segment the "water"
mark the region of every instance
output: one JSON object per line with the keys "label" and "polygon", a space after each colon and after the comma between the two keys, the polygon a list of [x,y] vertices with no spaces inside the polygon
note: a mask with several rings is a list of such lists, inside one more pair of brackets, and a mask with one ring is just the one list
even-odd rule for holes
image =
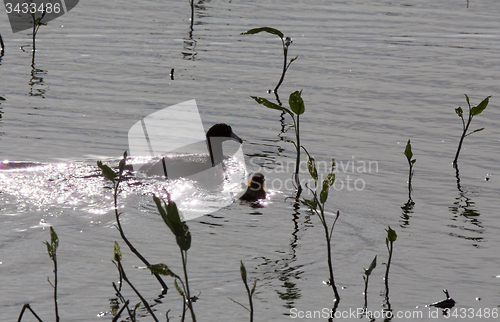
{"label": "water", "polygon": [[[114,163],[128,147],[127,132],[142,117],[169,106],[196,98],[206,130],[214,123],[227,122],[245,142],[244,151],[251,170],[264,172],[273,195],[267,207],[255,208],[237,202],[214,213],[188,222],[194,240],[189,253],[190,284],[200,299],[194,304],[200,320],[247,319],[247,312],[228,298],[247,303],[239,273],[239,261],[243,259],[251,279],[258,279],[255,301],[256,320],[289,321],[292,307],[305,313],[332,307],[332,291],[321,282],[327,279],[326,250],[319,220],[302,207],[296,211],[290,199],[290,172],[280,170],[295,159],[292,128],[280,135],[280,114],[255,103],[249,96],[274,97],[266,93],[279,79],[282,60],[279,38],[266,34],[243,36],[239,33],[262,25],[278,28],[293,39],[288,56],[300,56],[292,65],[279,92],[283,101],[291,91],[302,89],[307,111],[301,117],[301,141],[318,161],[338,160],[337,183],[365,183],[362,190],[337,189],[331,192],[327,211],[341,213],[333,238],[335,278],[342,298],[338,312],[363,307],[363,271],[378,254],[378,264],[369,281],[368,309],[380,311],[386,260],[385,229],[390,225],[398,233],[389,279],[391,307],[396,312],[422,312],[422,321],[431,321],[426,304],[444,299],[442,289],[447,288],[461,310],[498,309],[499,284],[498,155],[500,141],[498,97],[499,8],[487,1],[454,1],[349,1],[297,1],[257,3],[242,1],[203,1],[197,5],[194,29],[190,38],[188,1],[80,2],[70,13],[41,27],[37,39],[36,69],[32,76],[31,54],[18,48],[30,43],[28,32],[11,33],[6,14],[0,17],[0,29],[7,48],[0,65],[0,112],[0,159],[44,166],[38,171],[21,171],[2,179],[1,207],[0,276],[2,321],[16,320],[24,302],[28,302],[45,321],[53,317],[52,287],[46,282],[53,269],[42,242],[49,239],[48,225],[53,225],[59,236],[59,304],[61,319],[75,321],[112,320],[112,315],[96,316],[110,310],[110,299],[116,298],[111,283],[119,278],[111,261],[114,241],[121,240],[114,226],[111,192],[97,175],[96,160]],[[180,258],[176,244],[144,190],[130,188],[119,199],[125,233],[149,261],[165,263],[180,273]],[[493,95],[489,107],[472,121],[472,129],[485,127],[484,131],[467,137],[459,159],[461,193],[451,166],[461,130],[460,119],[453,113],[456,106],[466,107],[464,92],[477,104],[488,95]],[[159,286],[122,242],[123,262],[129,277],[151,303],[160,295]],[[407,203],[407,163],[402,151],[410,138],[416,159],[412,210],[406,214],[401,207]],[[172,290],[155,306],[160,320],[180,314],[181,302],[171,280],[165,279]],[[358,171],[358,166],[372,162],[372,170]],[[129,289],[123,293],[135,303],[136,299]],[[28,313],[22,321],[34,321]],[[174,81],[168,75],[174,68]]]}

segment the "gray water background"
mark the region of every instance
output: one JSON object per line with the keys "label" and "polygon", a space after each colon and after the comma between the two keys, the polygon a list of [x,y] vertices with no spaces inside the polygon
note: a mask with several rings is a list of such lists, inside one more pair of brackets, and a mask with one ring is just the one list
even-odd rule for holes
{"label": "gray water background", "polygon": [[[331,289],[321,282],[327,279],[326,250],[320,222],[303,207],[296,211],[291,200],[284,200],[294,192],[277,184],[290,179],[291,173],[271,170],[295,159],[292,128],[280,137],[280,113],[253,102],[251,94],[273,99],[266,91],[274,87],[281,73],[282,55],[279,37],[267,34],[242,37],[241,32],[263,25],[278,28],[293,39],[288,57],[300,56],[291,66],[279,93],[284,102],[289,92],[302,89],[307,111],[301,117],[302,142],[318,161],[359,162],[377,161],[378,169],[367,173],[345,169],[337,174],[337,180],[362,179],[365,184],[363,191],[343,189],[331,192],[327,211],[341,213],[333,239],[335,275],[342,299],[338,311],[355,310],[363,305],[363,271],[378,254],[378,264],[369,282],[368,309],[381,311],[386,255],[385,230],[389,224],[398,233],[389,280],[391,304],[394,312],[423,312],[422,321],[431,321],[425,304],[444,299],[443,288],[447,288],[460,309],[492,309],[500,306],[500,264],[499,175],[500,115],[497,98],[499,93],[500,9],[496,1],[457,1],[201,1],[196,8],[193,41],[189,35],[190,8],[187,1],[80,2],[71,12],[39,29],[36,58],[37,79],[32,79],[31,54],[19,48],[30,43],[30,32],[11,33],[6,14],[0,14],[0,30],[7,48],[0,66],[0,108],[0,159],[48,164],[57,169],[18,173],[3,180],[0,209],[2,226],[0,237],[0,320],[15,321],[24,302],[29,302],[44,320],[53,319],[52,289],[46,279],[52,275],[52,265],[42,241],[49,240],[49,224],[59,233],[59,309],[63,321],[111,321],[111,314],[98,318],[99,312],[110,311],[109,298],[116,298],[111,283],[119,278],[112,262],[113,241],[120,241],[111,209],[111,194],[99,178],[75,179],[75,173],[95,174],[95,160],[116,160],[128,147],[127,130],[142,117],[179,102],[196,98],[206,129],[216,122],[227,122],[245,142],[244,149],[252,170],[260,170],[254,164],[265,164],[268,188],[274,193],[268,206],[256,209],[238,203],[188,223],[193,237],[189,258],[190,284],[201,299],[194,304],[201,321],[246,320],[248,312],[227,298],[247,303],[239,272],[239,261],[243,259],[251,279],[258,279],[255,300],[256,320],[290,321],[290,310],[315,311],[333,306]],[[127,236],[152,263],[162,262],[180,272],[180,257],[173,237],[156,213],[150,198],[133,189],[122,196],[123,223]],[[464,92],[477,104],[488,95],[493,95],[487,109],[472,121],[472,129],[482,127],[486,130],[467,137],[459,160],[462,193],[458,190],[452,162],[462,126],[453,109],[466,106]],[[161,294],[156,282],[122,243],[125,270],[150,302]],[[406,218],[401,208],[407,201],[407,163],[402,151],[410,138],[416,159],[412,211]],[[182,302],[168,279],[171,290],[155,307],[162,321],[168,308],[172,317],[179,316]],[[134,295],[126,290],[125,295],[135,301]],[[174,81],[168,76],[174,67]],[[22,321],[35,321],[29,315]]]}

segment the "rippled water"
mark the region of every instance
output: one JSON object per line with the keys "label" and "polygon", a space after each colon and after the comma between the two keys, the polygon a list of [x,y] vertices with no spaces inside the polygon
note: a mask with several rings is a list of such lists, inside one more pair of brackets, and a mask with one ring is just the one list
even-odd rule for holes
{"label": "rippled water", "polygon": [[[363,307],[363,274],[376,254],[379,262],[370,279],[367,308],[380,312],[386,260],[385,230],[389,225],[398,232],[389,278],[391,307],[396,312],[423,312],[419,321],[434,321],[425,305],[445,298],[442,289],[447,288],[461,310],[499,308],[500,260],[498,250],[500,240],[498,158],[500,139],[500,113],[498,109],[500,31],[498,27],[500,8],[490,1],[446,1],[350,1],[198,1],[192,32],[189,25],[190,11],[188,1],[80,2],[71,12],[41,28],[37,37],[36,70],[32,70],[28,46],[30,39],[28,32],[11,33],[6,14],[0,15],[0,28],[6,47],[0,68],[0,159],[18,163],[18,170],[0,172],[1,186],[0,283],[2,320],[16,320],[24,302],[28,302],[45,321],[53,317],[52,287],[46,282],[53,269],[43,241],[50,239],[48,229],[51,224],[59,234],[59,304],[61,319],[75,321],[112,320],[110,313],[99,318],[97,313],[110,311],[110,300],[116,297],[111,283],[119,278],[112,261],[114,240],[121,240],[114,226],[111,190],[98,175],[96,159],[114,164],[128,147],[127,132],[140,118],[174,104],[196,98],[206,130],[214,123],[227,122],[243,140],[249,170],[264,172],[271,195],[268,206],[258,209],[238,201],[216,212],[188,222],[193,238],[189,256],[190,285],[201,298],[194,304],[200,320],[247,320],[248,312],[227,298],[246,303],[246,296],[239,274],[239,261],[243,259],[251,279],[258,279],[255,301],[256,320],[289,321],[292,310],[317,311],[333,306],[331,289],[321,282],[327,279],[326,248],[318,218],[292,204],[291,171],[295,157],[291,119],[285,119],[285,132],[281,134],[280,113],[256,104],[249,96],[274,97],[266,92],[278,82],[283,61],[279,38],[268,34],[244,36],[240,32],[263,25],[278,28],[293,39],[288,57],[300,56],[291,66],[279,93],[284,102],[291,91],[302,89],[307,111],[301,116],[301,142],[318,161],[338,160],[337,185],[331,190],[328,213],[340,212],[333,239],[335,277],[341,294],[339,313]],[[164,262],[177,272],[181,270],[178,250],[173,237],[158,215],[150,198],[148,183],[131,184],[119,198],[125,232],[144,256],[153,263]],[[169,308],[171,317],[179,316],[182,304],[171,280],[166,280],[171,289],[158,303],[159,286],[123,244],[124,265],[129,277],[156,309],[161,321]],[[460,184],[451,165],[461,131],[461,122],[453,110],[458,106],[466,107],[464,92],[477,104],[488,95],[493,95],[487,109],[472,121],[471,129],[485,127],[483,131],[467,137],[459,159]],[[403,151],[409,138],[416,158],[412,207],[408,207],[407,175],[408,167]],[[136,302],[131,291],[124,295]]]}

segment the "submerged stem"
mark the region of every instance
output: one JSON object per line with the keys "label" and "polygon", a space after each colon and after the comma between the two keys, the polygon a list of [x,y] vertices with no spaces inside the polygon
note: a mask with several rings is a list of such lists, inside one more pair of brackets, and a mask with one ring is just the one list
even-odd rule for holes
{"label": "submerged stem", "polygon": [[192,319],[193,322],[196,322],[196,319],[193,307],[192,306],[192,301],[191,299],[189,285],[187,271],[187,251],[185,251],[181,250],[181,254],[183,266],[186,290],[186,298],[188,307],[191,313]]}

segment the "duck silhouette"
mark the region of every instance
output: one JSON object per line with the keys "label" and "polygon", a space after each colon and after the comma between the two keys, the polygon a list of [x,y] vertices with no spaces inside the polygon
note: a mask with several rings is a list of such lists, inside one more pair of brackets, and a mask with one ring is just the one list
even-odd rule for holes
{"label": "duck silhouette", "polygon": [[[159,160],[155,160],[154,164],[146,164],[139,170],[150,176],[163,176],[167,179],[190,178],[197,181],[197,177],[205,177],[205,179],[214,179],[214,176],[220,175],[223,172],[222,165],[225,158],[223,151],[223,145],[224,141],[233,140],[241,144],[244,142],[234,133],[229,125],[223,123],[219,123],[214,125],[206,132],[206,148],[200,147],[200,142],[182,147],[182,151],[199,151],[196,153],[176,153],[177,151],[172,151],[167,155],[161,155]],[[208,153],[198,153],[202,150],[208,150]]]}
{"label": "duck silhouette", "polygon": [[444,300],[442,300],[428,305],[431,306],[444,309],[450,309],[454,307],[456,302],[450,296],[448,290],[444,289],[443,291],[445,294],[447,298]]}
{"label": "duck silhouette", "polygon": [[259,173],[255,173],[250,180],[246,191],[240,198],[240,200],[251,202],[254,202],[262,199],[266,199],[267,193],[264,186],[265,178],[263,174]]}

